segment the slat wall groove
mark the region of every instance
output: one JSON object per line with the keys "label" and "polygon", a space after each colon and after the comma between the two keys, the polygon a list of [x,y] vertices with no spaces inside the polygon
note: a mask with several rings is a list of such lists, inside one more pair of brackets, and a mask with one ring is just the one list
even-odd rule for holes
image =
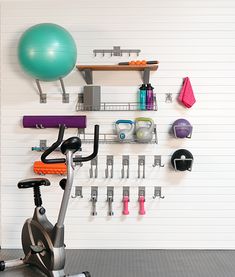
{"label": "slat wall groove", "polygon": [[[81,92],[85,83],[80,73],[75,70],[65,79],[66,90],[70,95],[70,104],[61,103],[62,97],[58,82],[42,83],[43,88],[47,94],[47,104],[40,104],[34,81],[22,72],[17,60],[17,42],[22,32],[31,25],[41,22],[54,22],[62,25],[71,32],[76,41],[78,49],[78,64],[113,64],[123,61],[129,60],[129,56],[111,57],[93,56],[92,49],[109,48],[119,44],[123,48],[140,48],[142,51],[139,59],[158,59],[160,63],[158,71],[151,73],[151,82],[155,88],[159,110],[155,112],[116,112],[78,113],[87,115],[89,125],[86,132],[92,132],[95,123],[101,124],[101,132],[112,132],[116,119],[133,119],[139,116],[151,116],[157,124],[159,144],[142,146],[137,145],[125,146],[100,144],[99,176],[97,180],[89,179],[90,164],[85,164],[75,176],[75,185],[83,185],[84,199],[71,199],[66,220],[66,245],[70,248],[183,248],[234,249],[235,215],[235,148],[234,144],[235,134],[235,56],[234,52],[235,44],[235,4],[233,0],[197,0],[167,0],[163,2],[159,0],[135,1],[94,1],[15,1],[2,2],[1,13],[1,143],[1,247],[6,248],[20,248],[20,231],[25,218],[31,216],[33,201],[31,191],[18,191],[16,185],[18,180],[33,176],[32,167],[33,162],[40,159],[40,154],[30,151],[31,147],[39,145],[39,139],[47,139],[49,145],[57,136],[57,129],[34,130],[22,128],[22,116],[28,114],[78,114],[75,110],[77,94]],[[102,85],[102,101],[136,101],[138,87],[141,83],[140,72],[94,72],[94,83]],[[44,203],[51,221],[56,220],[62,192],[58,186],[60,176],[50,177],[52,183],[51,187],[43,188]],[[172,154],[177,148],[188,148],[196,158],[192,172],[178,173],[174,172],[169,163]],[[177,104],[178,95],[184,76],[190,77],[198,101],[193,108],[188,110]],[[192,140],[177,140],[168,134],[174,120],[180,117],[185,117],[194,125]],[[115,186],[114,218],[107,218],[106,186]],[[138,189],[141,185],[146,186],[146,214],[143,218],[138,215]],[[122,216],[122,186],[130,186],[130,215],[126,217]],[[130,180],[121,180],[121,160],[124,153],[131,155]],[[97,205],[98,217],[91,217],[90,186],[99,186],[99,197]],[[146,179],[137,179],[137,154],[146,154]],[[114,178],[106,180],[104,174],[107,154],[115,155]],[[152,167],[154,154],[161,155],[165,167],[160,169]],[[154,186],[161,186],[165,200],[153,199]],[[173,103],[165,103],[166,93],[172,93]],[[84,153],[91,152],[91,145],[83,145]],[[75,135],[76,130],[66,130],[66,136]]]}

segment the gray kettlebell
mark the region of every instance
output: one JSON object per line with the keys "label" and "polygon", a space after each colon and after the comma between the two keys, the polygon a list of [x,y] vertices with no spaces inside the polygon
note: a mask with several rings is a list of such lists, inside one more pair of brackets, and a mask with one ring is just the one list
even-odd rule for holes
{"label": "gray kettlebell", "polygon": [[[116,128],[117,135],[120,142],[130,142],[134,141],[134,135],[135,125],[133,121],[129,120],[117,120],[115,124]],[[120,128],[119,124],[124,124],[129,125],[129,128]]]}
{"label": "gray kettlebell", "polygon": [[143,143],[147,143],[152,141],[153,137],[154,125],[154,121],[150,118],[144,117],[140,117],[135,119],[136,125],[136,141]]}

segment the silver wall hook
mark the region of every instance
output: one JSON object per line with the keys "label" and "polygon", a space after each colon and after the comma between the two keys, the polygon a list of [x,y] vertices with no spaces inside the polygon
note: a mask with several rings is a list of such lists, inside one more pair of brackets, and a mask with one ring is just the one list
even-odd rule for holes
{"label": "silver wall hook", "polygon": [[[143,155],[139,155],[138,158],[138,178],[144,178],[145,178],[145,156]],[[141,166],[142,168],[142,177],[141,176]]]}
{"label": "silver wall hook", "polygon": [[123,189],[123,197],[126,196],[130,197],[130,187],[128,186],[124,186]]}
{"label": "silver wall hook", "polygon": [[168,103],[172,103],[173,101],[172,97],[172,93],[166,93],[166,95],[165,102]]}
{"label": "silver wall hook", "polygon": [[40,84],[40,80],[38,79],[34,80],[36,81],[36,83],[39,93],[40,99],[40,103],[47,103],[47,95],[46,94],[42,92],[42,88]]}
{"label": "silver wall hook", "polygon": [[92,202],[92,210],[91,214],[92,216],[96,216],[97,214],[96,208],[96,204],[98,200],[98,188],[97,186],[93,186],[92,188],[91,186],[91,197],[90,201]]}
{"label": "silver wall hook", "polygon": [[154,167],[158,166],[159,167],[164,167],[164,163],[163,165],[161,159],[162,157],[159,155],[154,155],[154,162],[152,166]]}
{"label": "silver wall hook", "polygon": [[162,192],[161,187],[156,186],[155,188],[154,186],[154,194],[153,199],[157,199],[155,198],[159,197],[159,199],[164,199],[165,197],[166,196],[162,196]]}
{"label": "silver wall hook", "polygon": [[91,160],[91,166],[89,170],[90,176],[90,178],[97,178],[98,176],[98,160],[97,155],[95,158]]}
{"label": "silver wall hook", "polygon": [[[122,164],[121,177],[124,178],[125,178],[125,175],[127,179],[128,177],[129,179],[129,155],[123,155],[122,158]],[[125,173],[126,171],[126,174]]]}
{"label": "silver wall hook", "polygon": [[59,78],[60,84],[61,84],[62,92],[62,102],[65,103],[69,103],[69,94],[67,93],[66,92],[64,83],[62,78]]}
{"label": "silver wall hook", "polygon": [[82,187],[80,186],[76,186],[75,189],[75,194],[70,197],[73,198],[77,198],[78,197],[83,198]]}
{"label": "silver wall hook", "polygon": [[107,187],[107,194],[108,210],[108,214],[109,216],[113,216],[114,214],[112,204],[114,200],[114,187],[109,187],[111,186]]}
{"label": "silver wall hook", "polygon": [[113,155],[107,155],[106,162],[105,177],[106,178],[113,178],[113,168],[114,162]]}

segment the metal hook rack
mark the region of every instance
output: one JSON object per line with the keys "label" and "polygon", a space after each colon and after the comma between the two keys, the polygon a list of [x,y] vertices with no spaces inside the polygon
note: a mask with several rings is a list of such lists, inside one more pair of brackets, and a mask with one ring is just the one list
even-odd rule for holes
{"label": "metal hook rack", "polygon": [[[40,82],[40,80],[39,79],[35,79],[36,83],[39,93],[40,99],[40,103],[47,103],[47,96],[44,92],[43,94],[42,88]],[[69,94],[67,93],[66,92],[64,83],[62,78],[59,78],[60,83],[62,90],[62,102],[65,103],[69,103]]]}
{"label": "metal hook rack", "polygon": [[152,166],[154,167],[158,166],[159,167],[163,167],[166,165],[162,164],[162,159],[161,161],[162,157],[159,155],[154,155],[154,162]]}
{"label": "metal hook rack", "polygon": [[155,198],[159,197],[159,199],[164,199],[165,197],[166,196],[162,196],[162,188],[158,186],[154,187],[154,194],[153,199],[157,199]]}
{"label": "metal hook rack", "polygon": [[75,194],[70,197],[73,198],[77,198],[78,197],[83,198],[82,187],[80,186],[76,186],[75,189]]}
{"label": "metal hook rack", "polygon": [[[130,159],[129,155],[123,155],[122,158],[122,167],[121,174],[122,178],[125,178],[125,175],[127,179],[128,177],[129,179],[129,163],[130,165],[129,159],[130,161],[129,157]],[[125,170],[126,171],[126,175],[125,172]],[[126,167],[126,170],[125,169]]]}
{"label": "metal hook rack", "polygon": [[[138,178],[144,178],[145,178],[145,156],[143,155],[139,155],[138,158]],[[141,166],[142,168],[142,177],[141,176]]]}
{"label": "metal hook rack", "polygon": [[[113,170],[114,160],[113,155],[107,155],[106,164],[105,174],[105,178],[113,178]],[[110,167],[110,171],[109,169]]]}
{"label": "metal hook rack", "polygon": [[110,57],[115,56],[121,56],[125,53],[129,55],[129,56],[133,53],[137,55],[138,57],[141,50],[139,49],[121,49],[121,47],[119,46],[113,46],[113,49],[94,49],[93,51],[95,58],[97,55],[98,54],[102,54],[103,58],[105,55],[105,54],[109,54],[112,56]]}

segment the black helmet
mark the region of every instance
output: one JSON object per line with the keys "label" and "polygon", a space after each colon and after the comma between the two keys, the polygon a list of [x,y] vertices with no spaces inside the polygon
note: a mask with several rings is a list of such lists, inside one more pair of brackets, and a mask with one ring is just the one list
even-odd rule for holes
{"label": "black helmet", "polygon": [[191,171],[192,167],[193,160],[193,156],[192,153],[185,149],[180,149],[176,151],[175,151],[172,156],[171,159],[171,163],[175,170],[184,171],[188,170]]}

